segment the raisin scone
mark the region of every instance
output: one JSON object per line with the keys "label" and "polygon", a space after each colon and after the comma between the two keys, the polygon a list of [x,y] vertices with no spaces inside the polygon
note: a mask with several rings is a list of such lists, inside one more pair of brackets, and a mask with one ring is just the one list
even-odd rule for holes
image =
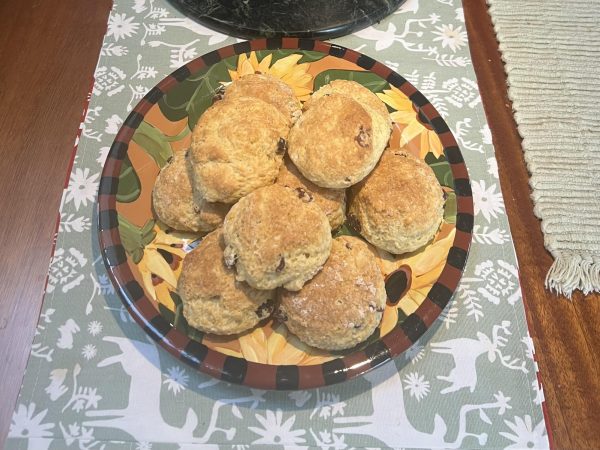
{"label": "raisin scone", "polygon": [[155,182],[152,195],[153,208],[157,218],[172,228],[180,231],[203,232],[211,231],[221,225],[230,206],[220,203],[211,203],[206,201],[199,196],[194,196],[190,179],[189,169],[187,165],[184,151],[176,151],[167,165],[162,168]]}
{"label": "raisin scone", "polygon": [[226,245],[224,256],[226,264],[236,268],[238,280],[247,282],[250,286],[260,289],[271,289],[282,286],[290,290],[298,290],[319,271],[329,256],[332,238],[328,219],[320,207],[311,199],[304,194],[276,184],[258,189],[241,199],[231,209],[225,219],[223,228]]}
{"label": "raisin scone", "polygon": [[206,236],[199,245],[184,258],[182,271],[178,284],[178,292],[183,302],[183,315],[190,325],[202,331],[223,335],[240,333],[251,329],[262,320],[270,316],[275,304],[275,291],[255,289],[236,279],[234,270],[224,265],[223,258],[224,244],[221,227]]}
{"label": "raisin scone", "polygon": [[291,159],[303,176],[319,186],[329,188],[346,188],[360,181],[374,168],[387,144],[390,133],[389,125],[378,114],[371,114],[357,101],[344,95],[334,93],[325,95],[311,103],[311,107],[300,117],[290,131],[288,153]]}
{"label": "raisin scone", "polygon": [[275,316],[284,322],[290,331],[307,344],[317,348],[328,350],[341,350],[351,348],[367,339],[375,330],[382,318],[386,300],[386,295],[384,278],[368,245],[359,238],[348,236],[340,236],[333,241],[330,257],[321,271],[298,292],[281,291],[280,304]]}
{"label": "raisin scone", "polygon": [[443,219],[444,207],[444,196],[443,191],[433,171],[426,163],[407,152],[400,149],[389,149],[384,152],[379,163],[367,178],[349,190],[348,195],[349,206],[348,221],[359,233],[375,246],[394,254],[400,254],[416,250],[424,245],[434,237]]}
{"label": "raisin scone", "polygon": [[258,188],[273,183],[278,173],[286,148],[286,141],[289,131],[288,120],[276,107],[257,98],[241,97],[228,100],[217,101],[202,115],[193,131],[189,159],[192,169],[192,185],[201,197],[211,202],[233,203],[240,198]]}

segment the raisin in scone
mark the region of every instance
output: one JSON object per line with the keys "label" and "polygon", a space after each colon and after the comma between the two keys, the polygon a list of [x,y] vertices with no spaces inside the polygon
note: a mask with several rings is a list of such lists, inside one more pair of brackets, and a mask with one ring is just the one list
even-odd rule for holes
{"label": "raisin in scone", "polygon": [[313,199],[321,208],[325,213],[333,230],[342,225],[345,220],[346,202],[346,194],[344,189],[337,189],[323,188],[314,184],[303,176],[289,159],[285,158],[277,179],[276,183],[294,189],[299,193]]}

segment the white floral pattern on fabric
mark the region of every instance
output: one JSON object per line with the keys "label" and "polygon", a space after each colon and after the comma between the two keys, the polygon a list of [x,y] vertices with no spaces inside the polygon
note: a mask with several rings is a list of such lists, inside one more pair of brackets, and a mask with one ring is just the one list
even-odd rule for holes
{"label": "white floral pattern on fabric", "polygon": [[447,24],[435,27],[436,31],[431,32],[437,36],[433,41],[440,41],[443,48],[449,47],[454,52],[455,52],[467,44],[467,34],[465,30],[463,30],[462,26],[455,27],[451,24]]}
{"label": "white floral pattern on fabric", "polygon": [[128,17],[124,14],[115,13],[111,15],[109,19],[107,32],[107,36],[113,37],[115,41],[119,41],[121,39],[127,38],[137,33],[139,27],[139,23],[134,22],[134,16]]}
{"label": "white floral pattern on fabric", "polygon": [[44,419],[48,413],[47,409],[36,413],[36,403],[30,403],[29,405],[19,404],[16,409],[13,415],[9,431],[9,437],[28,437],[32,436],[37,437],[48,437],[52,436],[52,430],[56,424],[52,423],[43,423]]}
{"label": "white floral pattern on fabric", "polygon": [[279,408],[275,413],[271,410],[267,410],[265,415],[256,414],[255,418],[262,426],[262,428],[252,426],[247,428],[252,432],[257,434],[261,437],[253,441],[253,444],[270,444],[274,445],[289,444],[295,445],[304,443],[305,439],[301,436],[305,435],[305,430],[301,429],[292,430],[296,418],[293,415],[283,422],[283,412]]}
{"label": "white floral pattern on fabric", "polygon": [[499,434],[512,442],[512,444],[504,448],[507,449],[515,449],[538,448],[545,445],[547,441],[546,431],[544,422],[542,421],[535,425],[534,428],[531,416],[526,415],[522,418],[517,416],[514,417],[513,422],[506,420],[504,422],[508,428],[513,432],[500,432]]}
{"label": "white floral pattern on fabric", "polygon": [[415,397],[417,401],[419,401],[428,395],[430,391],[430,385],[429,381],[425,380],[424,376],[414,372],[407,374],[404,380],[404,389],[410,392],[411,397]]}
{"label": "white floral pattern on fabric", "polygon": [[82,169],[77,167],[71,175],[65,201],[74,203],[76,210],[79,210],[82,205],[87,206],[88,202],[93,202],[97,193],[99,182],[99,174],[95,173],[91,173],[89,168]]}
{"label": "white floral pattern on fabric", "polygon": [[189,377],[186,373],[185,369],[178,366],[174,366],[167,369],[167,378],[163,382],[171,392],[175,395],[186,389],[189,381]]}
{"label": "white floral pattern on fabric", "polygon": [[486,188],[486,183],[484,179],[479,181],[471,181],[473,196],[475,215],[482,214],[489,224],[493,218],[497,219],[499,214],[503,212],[504,208],[504,203],[502,193],[497,191],[497,186],[495,183]]}

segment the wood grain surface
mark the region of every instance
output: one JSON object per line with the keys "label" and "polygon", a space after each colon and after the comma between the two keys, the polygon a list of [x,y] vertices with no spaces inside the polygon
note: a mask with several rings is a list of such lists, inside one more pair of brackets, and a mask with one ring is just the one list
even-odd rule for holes
{"label": "wood grain surface", "polygon": [[0,232],[1,257],[0,265],[0,449],[9,428],[11,415],[21,383],[41,305],[60,199],[85,99],[90,87],[108,17],[111,0],[63,0],[57,1],[23,0],[19,1],[0,1],[0,207],[2,221]]}
{"label": "wood grain surface", "polygon": [[463,0],[472,57],[485,110],[492,133],[504,199],[516,250],[530,333],[533,339],[545,394],[551,432],[557,449],[600,449],[600,379],[598,375],[600,367],[595,351],[600,348],[600,330],[596,325],[600,312],[600,295],[596,294],[584,297],[578,292],[572,302],[547,292],[544,287],[545,276],[552,263],[551,255],[545,250],[539,220],[533,215],[533,204],[530,197],[529,178],[523,156],[520,137],[517,131],[510,102],[507,95],[506,78],[494,31],[484,0]]}
{"label": "wood grain surface", "polygon": [[[0,126],[2,131],[0,167],[0,210],[4,219],[0,232],[3,256],[0,266],[0,444],[4,441],[22,378],[40,308],[59,204],[74,139],[79,123],[85,97],[90,86],[110,7],[110,0],[63,0],[58,2],[23,0],[19,2],[0,2]],[[550,294],[544,290],[544,276],[552,261],[543,244],[543,238],[538,221],[533,214],[526,168],[506,89],[506,79],[496,40],[484,0],[463,0],[473,60],[496,150],[502,187],[520,268],[520,275],[531,333],[536,347],[555,447],[559,449],[600,448],[600,368],[595,350],[600,348],[600,332],[595,324],[600,314],[600,295],[575,296],[572,302]]]}

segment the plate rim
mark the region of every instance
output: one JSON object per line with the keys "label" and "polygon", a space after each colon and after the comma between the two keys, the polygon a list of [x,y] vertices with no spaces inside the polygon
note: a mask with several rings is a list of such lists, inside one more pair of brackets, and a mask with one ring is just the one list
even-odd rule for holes
{"label": "plate rim", "polygon": [[[366,55],[336,44],[305,38],[265,38],[235,43],[204,54],[177,69],[154,86],[132,110],[122,125],[111,146],[103,167],[98,191],[97,214],[97,230],[101,254],[109,276],[128,312],[149,336],[174,356],[202,372],[227,382],[268,390],[286,390],[307,389],[331,385],[357,377],[397,357],[418,341],[438,318],[454,294],[463,273],[472,239],[474,216],[474,206],[468,171],[458,145],[450,129],[439,113],[423,94],[403,77],[385,65]],[[279,49],[309,51],[316,51],[352,62],[362,68],[379,76],[404,93],[427,119],[440,139],[452,174],[457,202],[456,233],[441,274],[431,288],[422,304],[401,323],[384,336],[360,350],[324,363],[304,366],[263,364],[224,354],[190,338],[175,328],[163,317],[146,296],[142,287],[134,278],[128,265],[125,251],[120,239],[116,201],[119,177],[113,175],[119,173],[122,162],[127,154],[129,142],[148,111],[171,89],[189,76],[226,58],[253,51]]]}

